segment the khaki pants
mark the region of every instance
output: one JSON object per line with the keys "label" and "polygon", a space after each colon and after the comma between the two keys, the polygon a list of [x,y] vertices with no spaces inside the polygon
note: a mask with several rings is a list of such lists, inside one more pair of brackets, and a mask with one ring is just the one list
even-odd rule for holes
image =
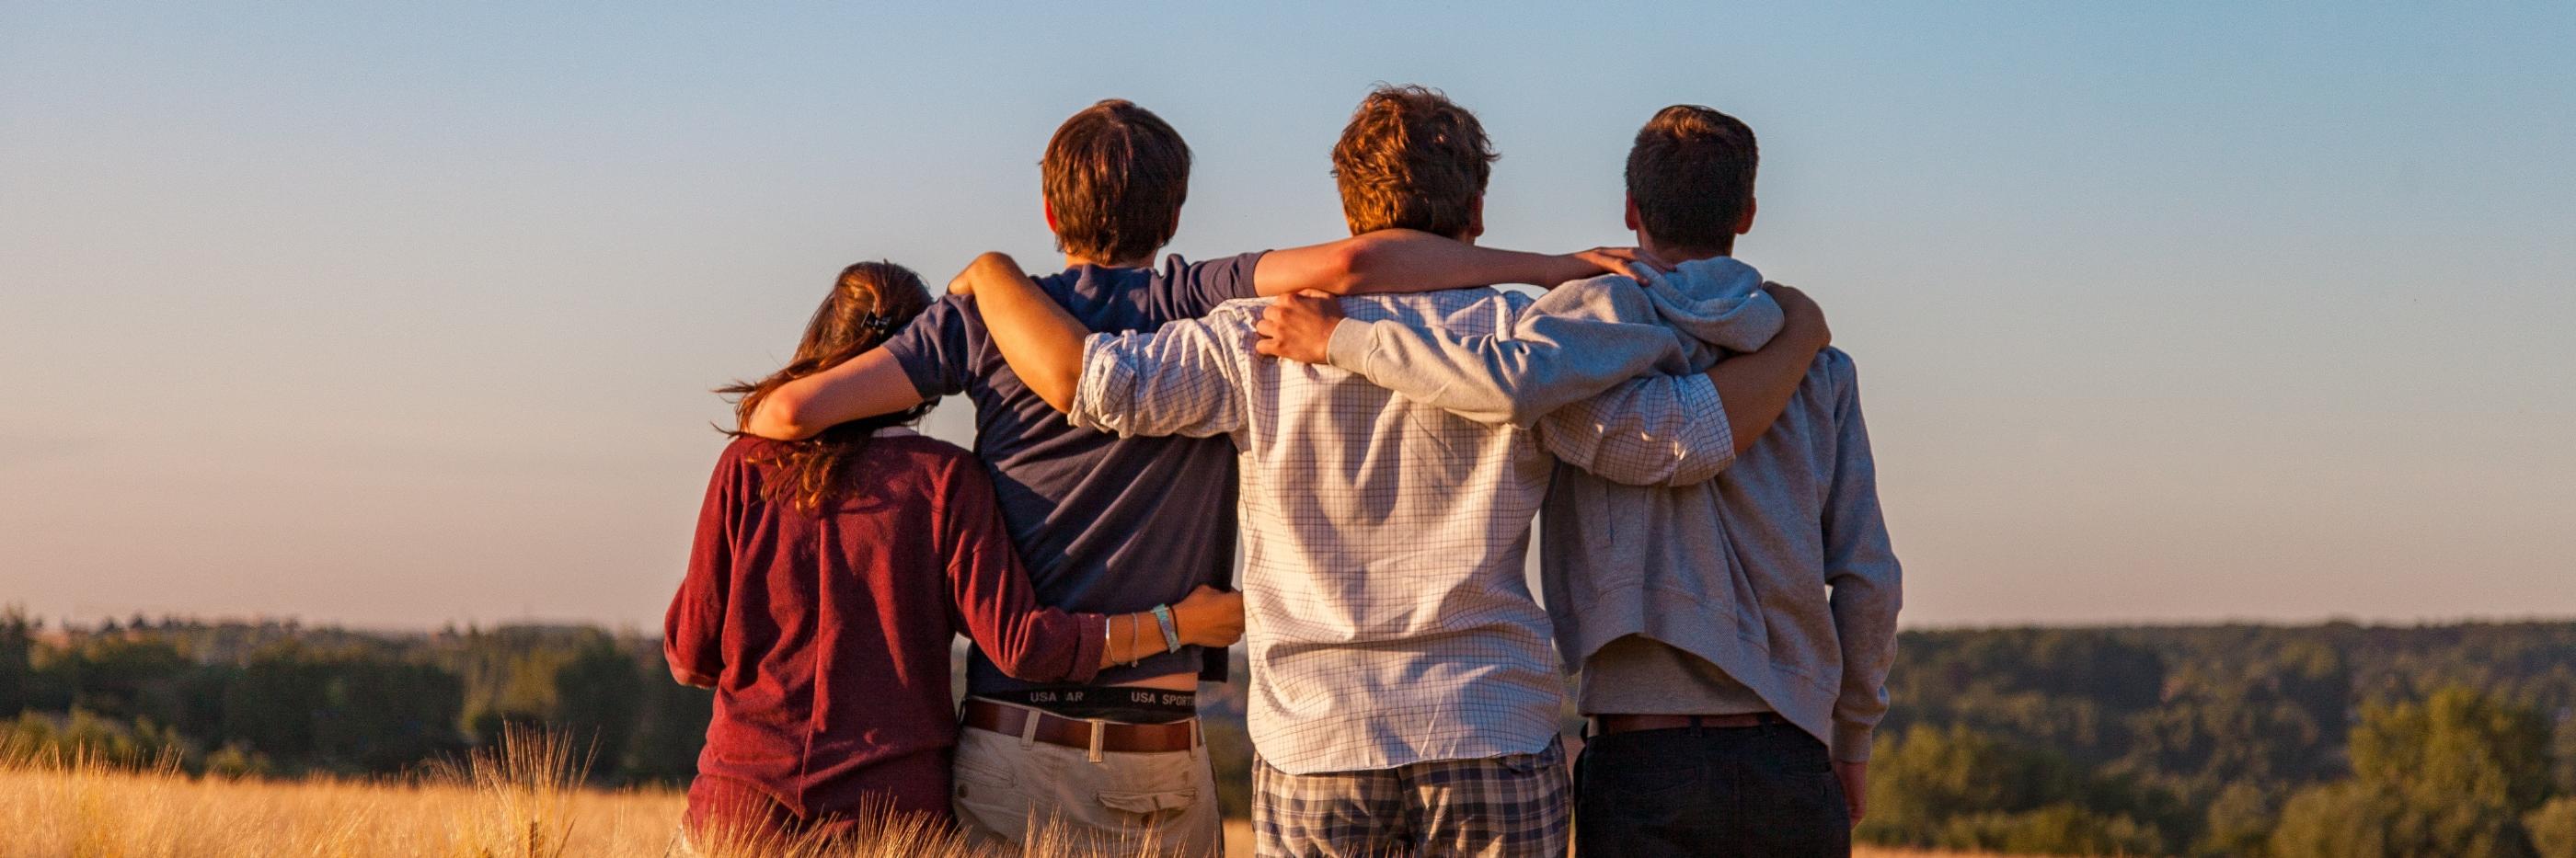
{"label": "khaki pants", "polygon": [[1156,853],[1187,856],[1218,856],[1222,848],[1222,828],[1212,769],[1203,744],[1186,751],[1161,753],[1100,753],[1095,761],[1090,752],[969,727],[962,729],[955,755],[954,808],[960,827],[971,836],[1021,843],[1053,824],[1059,833],[1077,841],[1129,845],[1150,837]]}

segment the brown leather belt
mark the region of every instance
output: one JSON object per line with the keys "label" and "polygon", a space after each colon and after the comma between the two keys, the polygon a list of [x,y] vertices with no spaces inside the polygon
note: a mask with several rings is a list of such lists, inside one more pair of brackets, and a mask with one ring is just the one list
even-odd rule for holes
{"label": "brown leather belt", "polygon": [[1597,735],[1648,730],[1699,728],[1714,729],[1744,728],[1787,723],[1773,712],[1720,715],[1649,715],[1607,714],[1593,716]]}
{"label": "brown leather belt", "polygon": [[965,702],[963,720],[965,726],[1016,737],[1022,735],[1032,717],[1036,720],[1033,740],[1074,749],[1092,749],[1096,733],[1100,751],[1118,753],[1155,753],[1185,751],[1196,746],[1198,733],[1196,718],[1161,724],[1134,724],[1066,718],[1048,713],[971,698]]}

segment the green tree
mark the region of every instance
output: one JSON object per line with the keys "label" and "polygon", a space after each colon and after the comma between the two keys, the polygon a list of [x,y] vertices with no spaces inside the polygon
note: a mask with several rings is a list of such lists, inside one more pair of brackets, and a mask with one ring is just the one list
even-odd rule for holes
{"label": "green tree", "polygon": [[2537,711],[2508,704],[2467,687],[2453,686],[2437,691],[2426,700],[2368,708],[2349,742],[2355,775],[2364,782],[2398,787],[2425,797],[2494,805],[2517,816],[2538,806],[2548,795],[2553,781],[2549,725]]}
{"label": "green tree", "polygon": [[2349,781],[2309,788],[2290,799],[2269,845],[2274,858],[2424,858],[2462,856],[2521,858],[2534,854],[2522,818],[2545,801],[2551,783],[2547,725],[2536,711],[2509,704],[2467,688],[2450,686],[2422,700],[2367,708],[2350,741],[2355,778]]}
{"label": "green tree", "polygon": [[577,753],[586,750],[593,754],[593,774],[614,777],[624,769],[628,747],[640,723],[644,682],[634,660],[603,635],[593,639],[554,672],[555,706],[548,725],[570,736]]}
{"label": "green tree", "polygon": [[10,718],[31,707],[34,702],[31,691],[34,626],[21,607],[12,606],[0,612],[0,719]]}

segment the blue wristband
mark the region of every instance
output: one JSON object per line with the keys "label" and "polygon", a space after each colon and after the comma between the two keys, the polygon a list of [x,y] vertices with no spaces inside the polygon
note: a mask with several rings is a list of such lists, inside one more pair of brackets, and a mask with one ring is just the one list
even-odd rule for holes
{"label": "blue wristband", "polygon": [[1182,644],[1176,629],[1176,624],[1169,605],[1157,605],[1151,611],[1157,621],[1167,646],[1166,652],[1175,652],[1181,648]]}

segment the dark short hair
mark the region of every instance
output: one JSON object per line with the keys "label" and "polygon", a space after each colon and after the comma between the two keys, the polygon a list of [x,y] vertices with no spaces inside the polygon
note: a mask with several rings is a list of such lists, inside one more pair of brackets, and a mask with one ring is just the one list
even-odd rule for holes
{"label": "dark short hair", "polygon": [[1055,218],[1059,251],[1105,262],[1147,258],[1169,241],[1177,230],[1180,209],[1186,197],[1192,154],[1178,132],[1153,113],[1126,100],[1112,99],[1098,102],[1067,119],[1051,137],[1041,163],[1043,192]]}
{"label": "dark short hair", "polygon": [[1700,105],[1675,105],[1659,111],[1637,134],[1625,168],[1626,191],[1636,205],[1644,231],[1659,243],[1693,250],[1716,250],[1730,246],[1737,226],[1752,199],[1758,160],[1758,149],[1754,133],[1742,120]]}
{"label": "dark short hair", "polygon": [[1395,228],[1420,230],[1446,236],[1461,236],[1472,223],[1475,204],[1485,191],[1496,156],[1476,116],[1435,90],[1411,86],[1380,86],[1362,100],[1332,151],[1333,170],[1352,234]]}

